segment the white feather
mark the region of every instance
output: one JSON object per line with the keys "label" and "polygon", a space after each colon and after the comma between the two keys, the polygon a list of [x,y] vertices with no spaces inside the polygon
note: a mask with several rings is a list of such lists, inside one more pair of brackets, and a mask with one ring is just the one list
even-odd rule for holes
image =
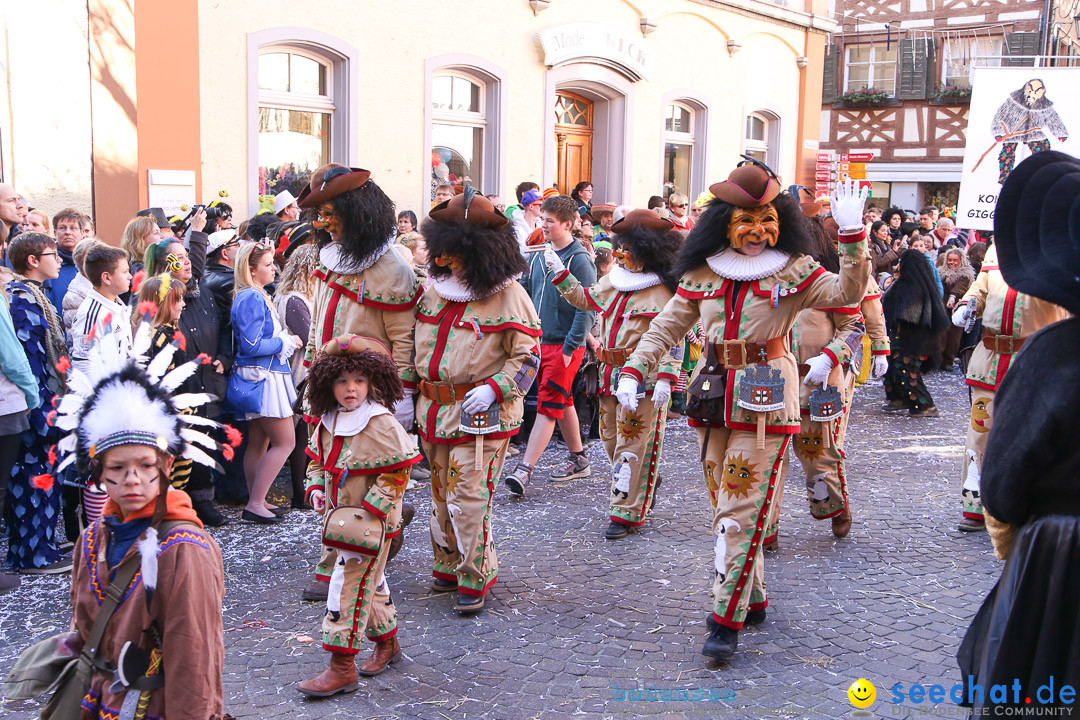
{"label": "white feather", "polygon": [[158,556],[160,549],[156,528],[150,526],[144,535],[138,542],[138,550],[140,554],[142,581],[145,587],[151,590],[156,588],[158,572]]}
{"label": "white feather", "polygon": [[54,471],[54,474],[58,474],[70,465],[76,460],[76,454],[72,452],[65,457],[57,466]]}
{"label": "white feather", "polygon": [[169,412],[161,401],[150,402],[144,387],[135,382],[114,379],[101,385],[92,406],[83,414],[79,428],[79,434],[87,446],[94,445],[104,438],[117,432],[137,430],[164,437],[169,446],[175,446],[180,441],[175,426],[176,417]]}
{"label": "white feather", "polygon": [[58,414],[74,414],[78,412],[84,403],[85,399],[77,394],[69,393],[57,404],[57,408]]}
{"label": "white feather", "polygon": [[172,396],[173,405],[179,410],[197,407],[212,401],[213,397],[206,393],[183,393]]}
{"label": "white feather", "polygon": [[66,382],[68,393],[79,395],[84,399],[92,394],[93,386],[89,378],[86,374],[72,366],[68,371],[66,378]]}
{"label": "white feather", "polygon": [[147,367],[147,372],[152,382],[157,383],[161,377],[168,369],[177,348],[174,344],[170,343],[162,348],[150,362]]}
{"label": "white feather", "polygon": [[221,469],[219,465],[215,460],[193,444],[187,443],[182,455],[183,457],[194,461],[214,469]]}
{"label": "white feather", "polygon": [[73,432],[68,434],[57,443],[57,448],[60,453],[70,453],[76,449],[77,441],[77,433]]}
{"label": "white feather", "polygon": [[150,322],[143,320],[137,329],[133,341],[132,352],[135,357],[147,356],[151,349],[152,339],[152,331]]}
{"label": "white feather", "polygon": [[77,429],[79,422],[79,415],[58,415],[54,421],[54,426],[62,430],[70,431]]}
{"label": "white feather", "polygon": [[159,384],[164,389],[170,392],[178,387],[186,380],[194,374],[200,365],[192,361],[183,364],[175,368],[162,378]]}
{"label": "white feather", "polygon": [[183,424],[194,425],[216,428],[221,427],[220,423],[216,421],[196,415],[182,415],[178,417]]}
{"label": "white feather", "polygon": [[181,436],[190,443],[195,443],[209,450],[214,451],[218,449],[218,444],[211,438],[205,434],[192,429],[182,428],[180,432]]}

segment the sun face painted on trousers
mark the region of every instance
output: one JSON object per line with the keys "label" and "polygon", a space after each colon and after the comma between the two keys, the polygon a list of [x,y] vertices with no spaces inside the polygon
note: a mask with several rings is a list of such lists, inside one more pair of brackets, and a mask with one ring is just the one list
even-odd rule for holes
{"label": "sun face painted on trousers", "polygon": [[773,205],[769,204],[753,208],[734,208],[729,224],[728,239],[732,247],[738,249],[743,247],[749,242],[766,242],[771,247],[777,244],[779,236],[779,220],[777,211]]}
{"label": "sun face painted on trousers", "polygon": [[979,433],[985,433],[990,431],[990,414],[988,407],[992,400],[991,398],[980,398],[973,401],[970,419],[971,423],[971,429]]}
{"label": "sun face painted on trousers", "polygon": [[747,498],[751,488],[761,482],[756,473],[756,466],[740,453],[729,457],[725,463],[721,482],[721,486],[726,495],[731,498]]}

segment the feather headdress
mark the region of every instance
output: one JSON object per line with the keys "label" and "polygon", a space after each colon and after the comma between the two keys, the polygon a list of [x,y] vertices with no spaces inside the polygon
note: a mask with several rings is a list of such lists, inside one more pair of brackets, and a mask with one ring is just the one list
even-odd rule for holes
{"label": "feather headdress", "polygon": [[212,396],[204,393],[174,394],[177,388],[196,371],[199,362],[193,361],[168,369],[178,347],[176,339],[151,356],[152,347],[150,323],[145,318],[136,331],[130,356],[126,351],[119,337],[109,332],[98,339],[91,348],[84,371],[73,368],[68,373],[68,392],[58,404],[55,425],[68,433],[57,445],[62,459],[56,469],[57,473],[73,463],[85,472],[107,449],[124,444],[138,444],[152,446],[175,457],[183,457],[220,470],[217,461],[206,451],[219,449],[219,444],[206,433],[222,425],[194,414],[185,414],[212,400]]}

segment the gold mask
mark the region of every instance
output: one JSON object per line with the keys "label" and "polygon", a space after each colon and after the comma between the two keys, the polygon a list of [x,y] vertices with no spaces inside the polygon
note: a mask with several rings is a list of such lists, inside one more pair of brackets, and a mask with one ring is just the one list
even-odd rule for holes
{"label": "gold mask", "polygon": [[734,208],[729,224],[728,239],[732,247],[738,249],[750,242],[766,241],[770,247],[777,244],[779,237],[779,223],[778,214],[772,203],[754,208]]}
{"label": "gold mask", "polygon": [[340,236],[342,227],[341,220],[334,210],[332,204],[325,203],[319,207],[317,218],[312,222],[312,226],[317,229],[324,229],[333,236]]}
{"label": "gold mask", "polygon": [[449,267],[453,273],[459,270],[464,266],[460,259],[456,256],[440,255],[434,259],[435,264],[440,267]]}

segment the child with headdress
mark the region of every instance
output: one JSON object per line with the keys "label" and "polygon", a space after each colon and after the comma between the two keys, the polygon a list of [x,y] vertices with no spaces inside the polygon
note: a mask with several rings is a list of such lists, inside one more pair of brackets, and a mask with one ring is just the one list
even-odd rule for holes
{"label": "child with headdress", "polygon": [[402,498],[412,466],[420,461],[420,454],[391,410],[404,394],[392,352],[378,340],[354,335],[343,335],[325,344],[309,368],[307,398],[311,414],[319,418],[312,431],[307,453],[312,460],[308,472],[306,499],[317,512],[324,514],[323,545],[336,551],[322,628],[324,649],[331,653],[329,669],[298,686],[299,691],[310,697],[326,697],[341,692],[352,692],[359,688],[354,658],[363,643],[363,634],[375,643],[375,651],[359,668],[360,675],[376,676],[400,656],[396,611],[383,573],[392,538],[401,531]]}
{"label": "child with headdress", "polygon": [[[110,332],[91,347],[86,371],[73,368],[68,375],[68,393],[58,405],[57,428],[70,432],[56,445],[62,457],[57,473],[72,465],[105,488],[108,498],[102,517],[86,528],[76,546],[72,579],[73,635],[67,643],[76,653],[89,644],[100,613],[112,611],[94,655],[89,685],[82,697],[82,718],[122,717],[129,707],[144,717],[190,717],[223,719],[223,656],[222,601],[224,594],[222,557],[217,543],[205,532],[187,494],[170,486],[169,479],[173,463],[182,458],[214,466],[210,453],[220,448],[205,432],[220,427],[216,422],[180,412],[209,402],[210,395],[175,391],[198,368],[194,361],[172,367],[178,343],[171,342],[151,357],[151,330],[145,322],[134,337],[131,357],[124,346],[126,339]],[[102,667],[117,667],[117,672],[101,672]]]}

